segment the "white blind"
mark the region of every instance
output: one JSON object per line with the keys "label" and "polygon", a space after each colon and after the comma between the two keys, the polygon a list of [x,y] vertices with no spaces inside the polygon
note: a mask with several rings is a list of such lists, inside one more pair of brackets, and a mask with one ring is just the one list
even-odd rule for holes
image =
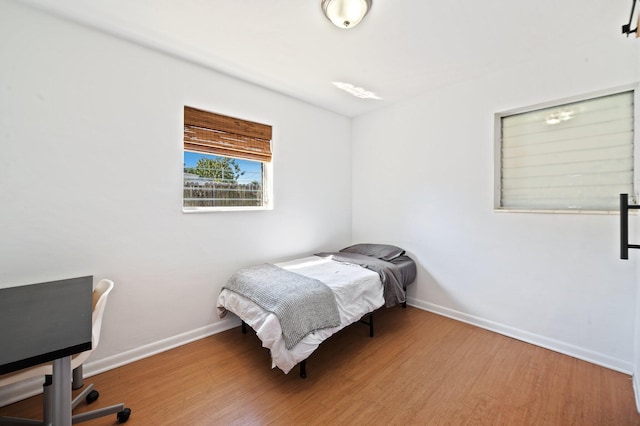
{"label": "white blind", "polygon": [[618,210],[619,193],[634,194],[633,187],[634,166],[633,151],[633,91],[620,93],[508,116],[501,117],[501,207],[518,209],[585,210]]}

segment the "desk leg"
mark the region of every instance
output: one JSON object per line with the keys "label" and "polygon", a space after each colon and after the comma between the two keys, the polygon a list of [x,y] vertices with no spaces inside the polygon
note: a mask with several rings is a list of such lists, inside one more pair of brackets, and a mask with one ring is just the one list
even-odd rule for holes
{"label": "desk leg", "polygon": [[71,405],[71,357],[67,356],[53,361],[53,413],[52,418],[54,426],[69,426],[72,424]]}

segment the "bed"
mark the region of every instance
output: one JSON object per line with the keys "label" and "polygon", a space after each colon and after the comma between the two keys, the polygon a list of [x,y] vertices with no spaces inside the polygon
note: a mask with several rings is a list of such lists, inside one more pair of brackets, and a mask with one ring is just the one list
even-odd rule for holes
{"label": "bed", "polygon": [[272,360],[272,368],[278,367],[286,374],[299,364],[301,377],[306,377],[306,360],[323,341],[347,326],[359,321],[369,325],[370,334],[373,338],[373,312],[382,307],[406,306],[406,287],[416,279],[416,263],[400,248],[390,244],[354,244],[337,252],[320,253],[276,264],[264,264],[238,270],[224,285],[218,297],[216,306],[219,317],[224,318],[230,311],[242,320],[242,329],[246,333],[246,325],[252,327],[265,348],[269,349]]}

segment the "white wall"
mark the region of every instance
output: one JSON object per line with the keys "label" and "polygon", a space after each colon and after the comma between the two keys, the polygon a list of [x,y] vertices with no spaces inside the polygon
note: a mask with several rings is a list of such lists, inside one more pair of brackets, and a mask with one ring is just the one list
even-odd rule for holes
{"label": "white wall", "polygon": [[[261,262],[271,262],[347,245],[350,241],[351,219],[351,120],[175,58],[39,12],[12,2],[0,2],[0,261],[0,287],[86,275],[111,278],[117,283],[107,308],[101,344],[91,361],[106,360],[104,365],[142,354],[146,344],[154,349],[188,338],[221,329],[215,310],[215,299],[225,281],[237,268]],[[274,211],[186,214],[182,213],[182,111],[185,104],[274,126]]]}
{"label": "white wall", "polygon": [[637,82],[640,78],[638,41],[618,35],[612,22],[611,37],[591,41],[586,35],[584,45],[515,65],[511,68],[451,87],[441,89],[353,120],[353,241],[389,241],[405,247],[420,263],[418,281],[409,289],[410,303],[425,308],[627,372],[633,371],[636,297],[636,260],[620,261],[618,247],[618,215],[600,215],[499,213],[493,211],[494,187],[494,113]]}
{"label": "white wall", "polygon": [[[636,305],[635,328],[634,338],[635,336],[633,371],[633,385],[636,402],[636,407],[640,413],[640,291],[636,291]],[[630,244],[637,244],[640,239],[640,229],[636,228],[634,232],[629,233]],[[634,250],[629,250],[629,258],[637,259],[640,254],[640,250]],[[640,262],[637,262],[636,277],[636,290],[640,281]],[[639,125],[637,119],[635,127],[637,129]]]}
{"label": "white wall", "polygon": [[[634,348],[636,308],[637,260],[618,260],[618,216],[518,214],[493,212],[493,116],[495,112],[639,81],[637,42],[613,33],[610,39],[586,42],[579,50],[540,58],[361,117],[353,121],[353,148],[349,147],[351,123],[345,118],[182,61],[9,2],[0,3],[0,287],[88,274],[112,278],[118,284],[107,309],[101,344],[91,363],[105,367],[226,326],[215,316],[214,299],[225,279],[238,267],[342,246],[352,241],[392,242],[407,248],[419,263],[419,277],[409,291],[411,303],[628,372],[640,363]],[[184,215],[181,211],[182,108],[184,104],[274,125],[275,211]],[[349,185],[353,165],[353,198]]]}

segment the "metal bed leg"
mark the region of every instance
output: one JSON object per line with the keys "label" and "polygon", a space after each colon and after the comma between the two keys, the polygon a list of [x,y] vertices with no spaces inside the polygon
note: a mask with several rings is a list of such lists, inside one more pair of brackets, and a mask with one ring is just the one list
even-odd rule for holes
{"label": "metal bed leg", "polygon": [[302,360],[300,363],[300,377],[304,379],[308,378],[307,377],[306,368],[306,360]]}
{"label": "metal bed leg", "polygon": [[402,304],[402,307],[405,308],[407,307],[406,296],[406,292],[407,288],[406,285],[403,285],[403,289],[405,294],[405,300]]}
{"label": "metal bed leg", "polygon": [[369,325],[369,333],[370,337],[374,337],[374,333],[373,316],[373,312],[371,312],[367,315],[367,319],[361,319],[360,322],[364,324]]}

